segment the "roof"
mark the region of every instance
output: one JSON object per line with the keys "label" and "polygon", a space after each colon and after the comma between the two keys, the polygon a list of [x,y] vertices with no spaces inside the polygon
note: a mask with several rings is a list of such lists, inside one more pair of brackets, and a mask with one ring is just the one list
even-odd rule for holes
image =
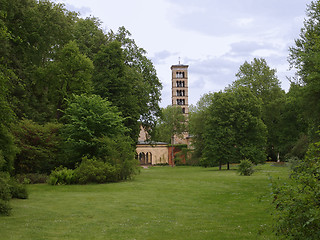
{"label": "roof", "polygon": [[168,145],[168,143],[164,142],[160,142],[148,141],[138,141],[137,145]]}

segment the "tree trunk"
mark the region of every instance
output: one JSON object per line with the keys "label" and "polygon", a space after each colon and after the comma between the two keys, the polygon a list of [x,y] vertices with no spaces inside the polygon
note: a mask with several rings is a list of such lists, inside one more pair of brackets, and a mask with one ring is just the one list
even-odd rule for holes
{"label": "tree trunk", "polygon": [[230,165],[228,161],[227,164],[227,170],[230,170]]}
{"label": "tree trunk", "polygon": [[222,164],[220,160],[219,165],[219,170],[223,169],[222,168]]}

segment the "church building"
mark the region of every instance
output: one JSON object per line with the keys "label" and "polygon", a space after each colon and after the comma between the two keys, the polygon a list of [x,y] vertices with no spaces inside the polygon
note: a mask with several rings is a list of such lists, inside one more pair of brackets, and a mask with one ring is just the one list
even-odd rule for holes
{"label": "church building", "polygon": [[[151,143],[147,141],[148,137],[146,132],[141,125],[140,133],[136,150],[137,154],[139,160],[141,165],[145,165],[172,164],[172,158],[173,154],[172,151],[176,152],[173,146],[173,149],[170,143],[158,142],[153,142]],[[172,106],[177,106],[181,107],[181,111],[185,116],[188,120],[189,109],[188,104],[188,65],[184,65],[180,64],[171,66],[172,76]],[[190,145],[189,132],[184,132],[182,138],[180,137],[174,136],[173,144],[185,144]]]}

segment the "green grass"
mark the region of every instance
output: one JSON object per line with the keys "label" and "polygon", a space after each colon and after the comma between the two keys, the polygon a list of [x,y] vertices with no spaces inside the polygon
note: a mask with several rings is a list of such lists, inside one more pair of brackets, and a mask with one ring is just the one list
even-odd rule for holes
{"label": "green grass", "polygon": [[272,234],[270,228],[272,221],[271,215],[270,176],[274,178],[285,178],[289,170],[285,167],[274,167],[267,164],[256,167],[257,171],[251,177],[239,176],[235,170],[225,171],[219,171],[215,168],[185,167],[153,167],[149,169],[142,169],[141,173],[132,181],[110,184],[95,185],[53,186],[44,184],[28,186],[29,194],[29,200],[13,200],[11,204],[13,208],[12,216],[6,217],[0,217],[0,239],[30,239],[34,240],[47,239],[139,239],[143,240],[170,239],[224,239],[276,239]]}

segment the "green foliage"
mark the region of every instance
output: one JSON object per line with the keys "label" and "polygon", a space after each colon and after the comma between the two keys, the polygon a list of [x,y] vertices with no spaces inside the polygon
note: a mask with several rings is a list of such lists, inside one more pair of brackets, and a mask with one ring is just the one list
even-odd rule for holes
{"label": "green foliage", "polygon": [[101,22],[98,18],[92,17],[88,17],[85,19],[79,18],[76,22],[74,28],[74,38],[78,45],[81,53],[93,60],[96,54],[99,52],[101,45],[106,44],[107,40],[105,35],[102,29],[101,28]]}
{"label": "green foliage", "polygon": [[319,81],[320,73],[319,69],[320,65],[320,27],[319,23],[320,19],[320,1],[311,1],[306,10],[307,17],[304,21],[304,27],[301,29],[299,38],[295,40],[295,46],[291,47],[289,59],[291,66],[296,68],[299,78],[297,82],[302,86],[303,99],[302,97],[303,105],[303,111],[308,121],[310,134],[313,139],[317,137],[316,131],[319,129],[320,109],[320,83]]}
{"label": "green foliage", "polygon": [[57,168],[51,172],[50,177],[49,175],[48,183],[51,185],[58,185],[73,184],[77,182],[77,179],[74,170],[65,168],[67,167],[62,167]]}
{"label": "green foliage", "polygon": [[239,175],[250,176],[252,175],[254,171],[253,169],[253,165],[251,161],[247,159],[243,159],[245,160],[241,160],[238,168],[238,172],[241,174]]}
{"label": "green foliage", "polygon": [[43,125],[38,124],[30,120],[25,119],[18,122],[12,127],[15,138],[16,143],[18,147],[19,151],[15,159],[15,163],[14,165],[16,174],[39,173],[45,173],[49,174],[51,170],[60,165],[60,150],[61,140],[59,136],[60,124],[50,123]]}
{"label": "green foliage", "polygon": [[[248,63],[247,61],[242,65],[240,66],[239,71],[236,75],[237,79],[228,89],[235,89],[241,86],[248,87],[256,97],[262,100],[262,104],[261,107],[262,113],[261,117],[267,128],[267,154],[271,157],[276,158],[276,157],[280,151],[284,151],[284,147],[287,143],[285,137],[287,133],[283,133],[282,129],[285,125],[287,120],[292,123],[289,118],[282,121],[285,103],[285,92],[281,89],[279,80],[276,75],[276,70],[269,67],[265,59],[261,58],[260,59],[254,58],[252,62]],[[281,152],[281,155],[285,155],[287,152]]]}
{"label": "green foliage", "polygon": [[1,0],[1,7],[4,12],[3,19],[4,23],[11,35],[5,61],[16,76],[15,78],[10,78],[10,98],[15,112],[19,118],[26,117],[42,123],[48,120],[51,112],[55,110],[50,109],[52,105],[48,98],[48,87],[50,87],[47,80],[51,77],[42,75],[48,65],[54,60],[57,53],[62,48],[72,39],[73,26],[76,19],[76,14],[65,9],[62,4],[58,4],[48,1],[41,1],[25,0],[27,1],[14,0],[10,1],[6,0]]}
{"label": "green foliage", "polygon": [[98,143],[98,138],[108,137],[112,139],[125,134],[127,130],[123,125],[123,119],[117,109],[118,108],[112,107],[110,102],[96,95],[89,96],[83,95],[75,96],[73,100],[69,102],[67,109],[65,110],[63,119],[64,123],[61,134],[65,142],[64,150],[68,158],[69,163],[66,163],[69,168],[74,168],[77,162],[78,164],[84,156],[95,157],[93,156],[99,157],[100,147]]}
{"label": "green foliage", "polygon": [[94,183],[98,183],[115,182],[119,181],[119,169],[118,169],[114,166],[113,166],[109,163],[104,163],[103,161],[95,159],[96,158],[88,159],[86,156],[84,159],[83,157],[81,164],[76,168],[75,173],[79,183],[81,184]]}
{"label": "green foliage", "polygon": [[[126,76],[125,85],[121,85],[118,87],[129,89],[126,93],[123,92],[119,94],[124,94],[128,96],[116,98],[119,99],[126,99],[128,102],[122,102],[114,103],[112,99],[108,99],[118,106],[124,117],[128,117],[126,124],[127,127],[132,130],[131,135],[134,141],[138,138],[139,130],[139,126],[136,121],[140,120],[143,125],[149,127],[154,125],[156,119],[160,114],[159,102],[161,98],[161,93],[162,85],[157,76],[155,68],[151,60],[146,57],[146,51],[142,48],[137,46],[134,40],[130,38],[130,32],[123,27],[120,27],[117,33],[110,31],[107,35],[109,42],[117,41],[121,43],[121,47],[123,50],[122,57],[124,57],[124,61],[126,66],[125,71]],[[123,79],[119,79],[119,83],[116,82],[112,83],[116,86],[121,82],[123,82]],[[126,85],[131,87],[131,89],[126,88]],[[115,58],[114,62],[118,62]],[[129,108],[133,106],[133,110]]]}
{"label": "green foliage", "polygon": [[320,235],[320,211],[319,207],[320,191],[320,142],[313,144],[311,144],[308,152],[304,160],[301,160],[299,164],[293,168],[289,182],[282,184],[275,182],[273,184],[273,192],[275,209],[274,220],[274,227],[277,234],[284,239],[319,239]]}
{"label": "green foliage", "polygon": [[[57,53],[56,60],[50,63],[45,74],[49,80],[49,90],[48,97],[50,102],[53,106],[55,116],[59,119],[61,114],[61,110],[65,109],[65,103],[66,99],[70,99],[73,94],[79,95],[85,93],[92,93],[92,84],[91,80],[93,69],[93,64],[91,60],[85,56],[81,54],[79,49],[75,41],[71,41],[67,44]],[[54,115],[51,117],[54,118]]]}
{"label": "green foliage", "polygon": [[209,105],[204,122],[204,130],[203,132],[204,146],[202,161],[205,166],[220,165],[228,163],[236,163],[245,158],[249,158],[255,163],[264,162],[266,158],[265,154],[266,140],[266,128],[261,119],[261,102],[247,87],[238,87],[232,91],[228,90],[225,92],[214,93],[211,106]]}
{"label": "green foliage", "polygon": [[202,158],[203,152],[204,146],[205,148],[204,136],[206,131],[203,125],[203,124],[208,118],[209,115],[208,108],[212,103],[213,97],[214,99],[214,94],[212,93],[207,93],[209,94],[204,94],[197,103],[197,106],[190,106],[189,109],[189,120],[188,124],[189,126],[189,131],[192,136],[192,145],[194,149],[194,151],[192,155],[193,158],[202,160],[199,161],[202,166],[209,166],[208,160],[204,157]]}
{"label": "green foliage", "polygon": [[12,178],[11,177],[10,186],[10,190],[12,198],[25,199],[29,198],[28,197],[28,193],[26,187],[26,185],[19,183],[16,179]]}
{"label": "green foliage", "polygon": [[26,174],[19,174],[15,175],[15,177],[19,183],[28,184],[32,184],[47,183],[48,179],[48,175],[46,174],[33,173],[30,173]]}
{"label": "green foliage", "polygon": [[17,198],[24,199],[28,198],[28,194],[26,188],[26,186],[18,183],[15,179],[11,178],[9,174],[6,172],[0,172],[0,215],[10,215],[11,209],[12,209],[9,204],[9,200],[12,198]]}
{"label": "green foliage", "polygon": [[119,170],[118,174],[119,180],[131,179],[134,175],[138,173],[138,166],[139,162],[135,158],[135,151],[132,139],[129,136],[119,135],[113,138],[107,137],[106,136],[99,138],[95,139],[94,141],[97,146],[98,151],[96,156],[103,161],[110,164],[115,167]]}
{"label": "green foliage", "polygon": [[0,123],[0,171],[4,171],[12,173],[14,168],[14,159],[18,151],[17,147],[14,143],[14,139],[12,135],[9,131],[8,129],[5,125]]}
{"label": "green foliage", "polygon": [[[3,202],[8,202],[11,198],[12,197],[10,189],[10,175],[8,173],[4,172],[0,172],[0,200],[5,201]],[[3,209],[1,210],[3,210],[0,214],[5,214],[8,213]]]}

